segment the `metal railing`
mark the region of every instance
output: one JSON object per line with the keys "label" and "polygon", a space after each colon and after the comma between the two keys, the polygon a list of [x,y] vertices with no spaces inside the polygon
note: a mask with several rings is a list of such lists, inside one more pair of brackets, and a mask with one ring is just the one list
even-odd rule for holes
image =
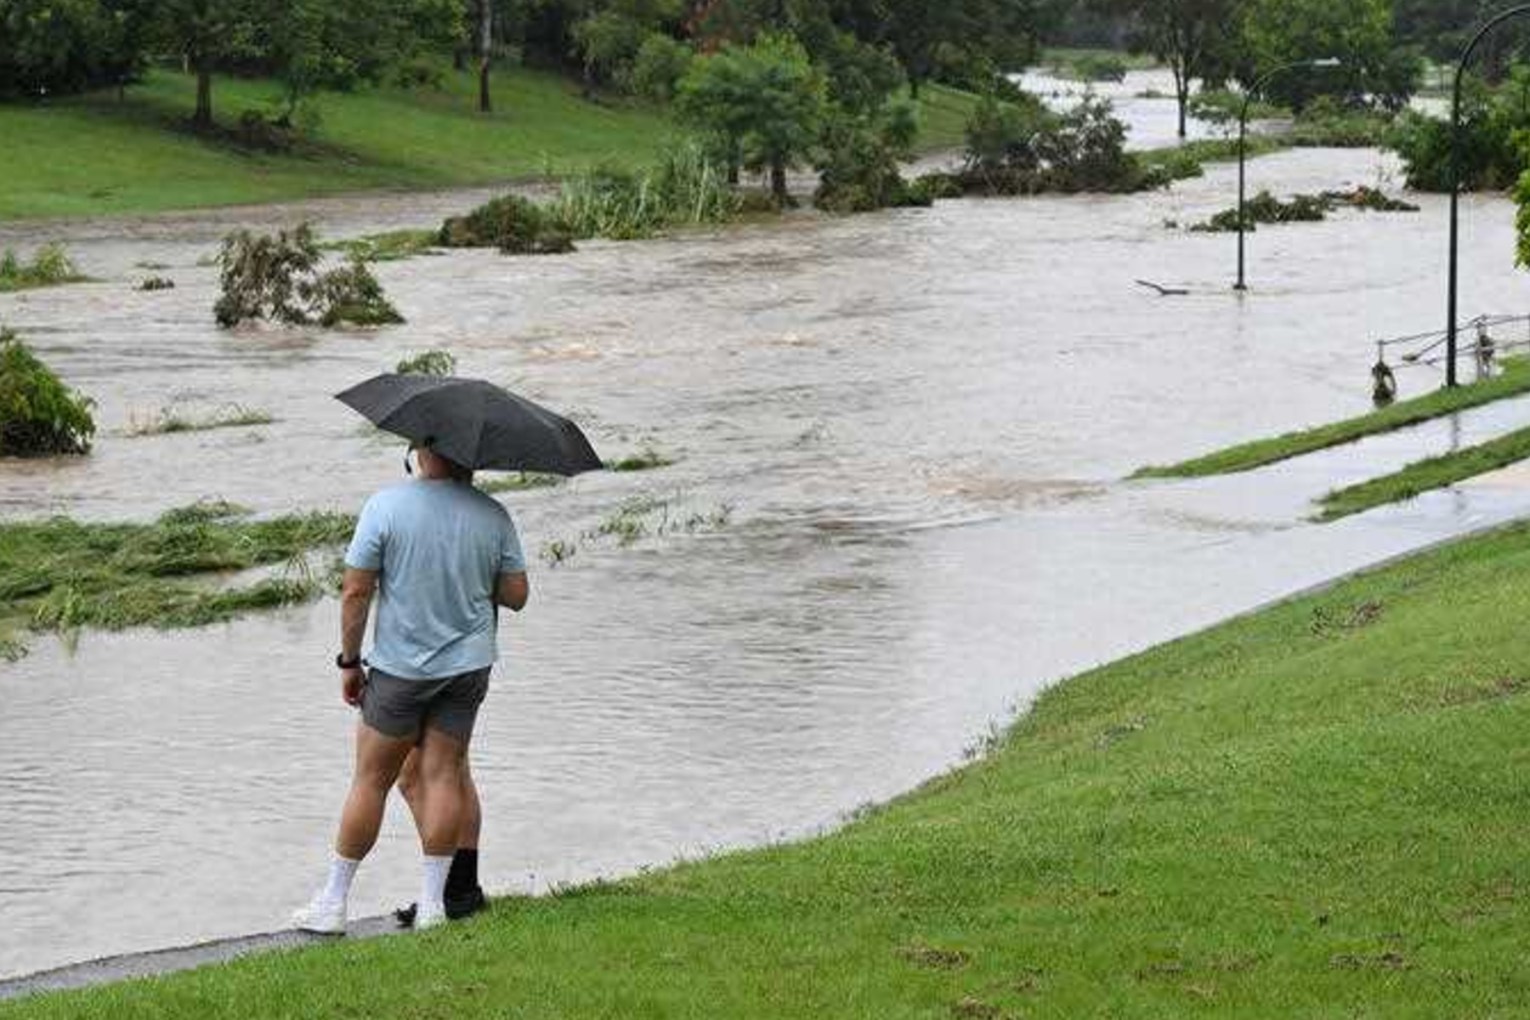
{"label": "metal railing", "polygon": [[[1489,378],[1496,372],[1499,358],[1518,352],[1530,352],[1530,315],[1480,315],[1460,325],[1457,330],[1471,339],[1458,345],[1456,360],[1470,359],[1475,367],[1477,380]],[[1374,385],[1374,397],[1378,403],[1389,403],[1396,395],[1394,369],[1444,366],[1448,358],[1449,330],[1439,330],[1375,341],[1377,360],[1371,371]]]}

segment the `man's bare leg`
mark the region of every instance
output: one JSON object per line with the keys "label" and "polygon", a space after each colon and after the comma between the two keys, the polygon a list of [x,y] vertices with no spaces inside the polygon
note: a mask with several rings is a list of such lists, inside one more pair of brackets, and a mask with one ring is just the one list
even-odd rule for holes
{"label": "man's bare leg", "polygon": [[306,907],[297,913],[293,921],[299,929],[328,934],[339,934],[345,931],[348,897],[352,881],[360,863],[374,846],[381,826],[388,792],[394,783],[413,744],[412,740],[391,738],[359,722],[356,733],[356,754],[352,784],[344,805],[327,881]]}

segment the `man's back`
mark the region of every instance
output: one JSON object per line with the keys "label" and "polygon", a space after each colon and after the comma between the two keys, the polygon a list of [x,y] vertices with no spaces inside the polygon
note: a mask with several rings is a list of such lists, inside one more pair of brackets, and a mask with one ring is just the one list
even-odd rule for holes
{"label": "man's back", "polygon": [[378,492],[365,505],[345,561],[352,568],[379,572],[379,597],[371,664],[384,672],[406,679],[433,679],[465,673],[492,665],[497,657],[494,596],[498,577],[526,569],[517,532],[507,512],[498,502],[466,483],[444,480],[412,480]]}

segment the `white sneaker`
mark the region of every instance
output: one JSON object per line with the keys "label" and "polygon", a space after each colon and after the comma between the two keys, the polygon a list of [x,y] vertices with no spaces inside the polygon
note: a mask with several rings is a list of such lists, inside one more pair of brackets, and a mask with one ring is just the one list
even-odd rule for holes
{"label": "white sneaker", "polygon": [[298,931],[327,935],[344,935],[346,930],[347,916],[347,908],[344,901],[336,902],[327,899],[317,894],[308,905],[294,912],[292,920],[293,925]]}
{"label": "white sneaker", "polygon": [[448,918],[443,904],[437,904],[431,905],[421,904],[415,916],[413,927],[417,932],[440,926],[448,922]]}

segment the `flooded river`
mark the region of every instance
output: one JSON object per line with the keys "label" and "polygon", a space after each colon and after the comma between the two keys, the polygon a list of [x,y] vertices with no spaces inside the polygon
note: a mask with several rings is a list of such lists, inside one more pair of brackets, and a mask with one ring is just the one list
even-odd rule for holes
{"label": "flooded river", "polygon": [[[354,507],[400,473],[400,449],[372,438],[330,393],[430,347],[455,351],[463,373],[498,380],[577,417],[607,457],[653,448],[678,462],[654,473],[585,477],[561,488],[506,495],[534,555],[561,541],[578,550],[563,564],[535,563],[531,608],[504,626],[505,652],[474,751],[486,807],[485,870],[494,891],[524,891],[814,831],[943,770],[1050,682],[1353,568],[1522,511],[1528,500],[1516,487],[1441,495],[1323,528],[1303,523],[1307,500],[1328,486],[1309,466],[1197,484],[1122,483],[1135,467],[1367,408],[1371,339],[1439,326],[1445,216],[1432,198],[1418,217],[1340,213],[1327,223],[1261,231],[1250,240],[1250,295],[1232,294],[1232,239],[1168,229],[1230,204],[1236,169],[1224,166],[1167,193],[1130,197],[944,202],[930,210],[787,222],[631,244],[591,243],[569,258],[506,258],[480,251],[381,265],[377,272],[410,324],[378,332],[218,332],[211,319],[216,274],[204,262],[232,223],[272,226],[312,216],[328,237],[436,221],[479,195],[391,196],[130,221],[0,226],[0,247],[61,239],[97,283],[0,297],[0,312],[69,382],[98,399],[102,438],[88,460],[0,465],[0,515],[143,519],[204,497],[226,498],[263,512]],[[29,658],[0,671],[0,976],[109,953],[278,927],[318,877],[348,774],[350,717],[335,690],[337,605],[334,601],[194,632],[83,633],[74,646],[39,637]],[[1512,207],[1488,197],[1466,203],[1464,310],[1521,311],[1526,286],[1512,268]],[[1252,187],[1308,191],[1392,178],[1396,167],[1376,152],[1299,151],[1253,163]],[[416,853],[403,812],[395,810],[356,890],[358,910],[378,913],[413,894]],[[235,403],[273,413],[271,426],[138,439],[120,432],[168,405],[205,410]],[[646,533],[628,544],[592,535],[625,503],[643,498]],[[135,292],[149,262],[178,283],[172,292]],[[1188,285],[1189,297],[1160,299],[1134,280]],[[1403,375],[1405,392],[1436,380]]]}

